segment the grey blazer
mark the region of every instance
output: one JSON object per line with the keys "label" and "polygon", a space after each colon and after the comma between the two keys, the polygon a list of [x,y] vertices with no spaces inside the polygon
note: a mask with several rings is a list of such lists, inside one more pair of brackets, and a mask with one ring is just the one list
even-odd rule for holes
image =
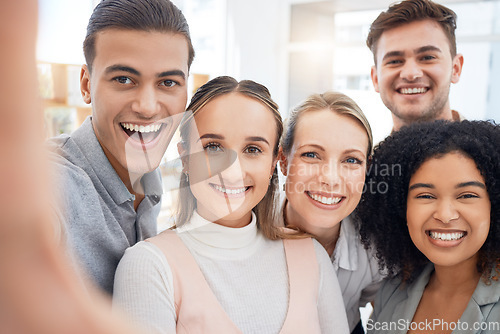
{"label": "grey blazer", "polygon": [[415,323],[411,322],[426,286],[434,269],[433,265],[429,264],[415,281],[408,285],[404,284],[398,279],[389,280],[384,282],[375,299],[374,311],[367,323],[367,334],[405,334],[413,325],[413,329],[419,328],[423,331],[431,329],[436,324],[436,328],[453,329],[453,334],[500,334],[500,281],[491,280],[491,284],[487,285],[481,278],[463,314],[457,323],[443,324],[441,319],[434,319],[435,323],[431,322],[425,323]]}

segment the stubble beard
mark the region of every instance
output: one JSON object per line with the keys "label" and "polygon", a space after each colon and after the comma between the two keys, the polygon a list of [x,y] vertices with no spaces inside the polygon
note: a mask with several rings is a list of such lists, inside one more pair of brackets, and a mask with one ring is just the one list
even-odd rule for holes
{"label": "stubble beard", "polygon": [[408,124],[420,122],[427,122],[434,121],[438,119],[443,119],[443,115],[447,104],[449,99],[449,92],[451,83],[449,84],[446,90],[440,94],[432,101],[427,105],[424,106],[420,105],[415,105],[414,107],[404,108],[398,108],[395,103],[391,103],[390,101],[383,101],[386,106],[396,118],[398,118],[404,124]]}

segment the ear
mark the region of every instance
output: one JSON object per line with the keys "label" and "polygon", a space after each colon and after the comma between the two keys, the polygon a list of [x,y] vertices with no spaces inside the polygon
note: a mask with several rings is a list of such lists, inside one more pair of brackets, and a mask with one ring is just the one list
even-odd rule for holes
{"label": "ear", "polygon": [[378,79],[377,70],[376,66],[375,65],[371,67],[371,77],[372,81],[375,91],[379,93]]}
{"label": "ear", "polygon": [[281,171],[284,176],[287,176],[287,172],[288,164],[287,158],[282,149],[282,147],[279,148],[278,156],[280,168]]}
{"label": "ear", "polygon": [[90,74],[87,65],[83,65],[81,69],[80,78],[80,86],[81,94],[83,99],[86,104],[90,104],[91,103]]}
{"label": "ear", "polygon": [[463,66],[464,60],[464,58],[462,54],[458,54],[453,58],[452,65],[452,71],[451,82],[455,84],[459,82],[460,77]]}

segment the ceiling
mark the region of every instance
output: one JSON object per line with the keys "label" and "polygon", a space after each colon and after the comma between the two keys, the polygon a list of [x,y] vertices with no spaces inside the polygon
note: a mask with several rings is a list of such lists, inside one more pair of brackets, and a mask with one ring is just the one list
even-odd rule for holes
{"label": "ceiling", "polygon": [[[383,9],[389,7],[392,3],[399,2],[392,0],[338,0],[316,1],[302,1],[291,1],[298,5],[306,7],[308,10],[315,11],[327,14],[331,13],[368,10]],[[440,0],[436,2],[444,5],[448,4],[466,2],[484,2],[489,0]]]}

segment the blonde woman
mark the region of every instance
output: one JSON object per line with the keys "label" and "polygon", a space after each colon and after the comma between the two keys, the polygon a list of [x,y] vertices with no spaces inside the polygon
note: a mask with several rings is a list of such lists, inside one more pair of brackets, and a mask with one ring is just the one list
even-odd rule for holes
{"label": "blonde woman", "polygon": [[348,327],[337,280],[326,253],[322,247],[308,238],[282,239],[288,236],[276,226],[276,202],[278,145],[283,126],[277,107],[265,86],[247,80],[239,82],[229,77],[218,77],[203,85],[194,95],[180,129],[182,141],[179,145],[184,171],[181,181],[177,227],[130,248],[121,261],[116,272],[114,300],[150,331],[156,333],[348,333]]}
{"label": "blonde woman", "polygon": [[362,111],[353,100],[343,94],[334,92],[311,95],[291,113],[281,144],[280,163],[282,173],[287,177],[285,185],[286,199],[283,206],[283,218],[287,226],[306,232],[313,236],[321,243],[328,253],[338,276],[351,332],[362,333],[359,308],[372,301],[382,279],[373,255],[365,250],[360,241],[356,224],[350,216],[358,204],[362,194],[367,164],[372,148],[372,135],[370,126]]}

